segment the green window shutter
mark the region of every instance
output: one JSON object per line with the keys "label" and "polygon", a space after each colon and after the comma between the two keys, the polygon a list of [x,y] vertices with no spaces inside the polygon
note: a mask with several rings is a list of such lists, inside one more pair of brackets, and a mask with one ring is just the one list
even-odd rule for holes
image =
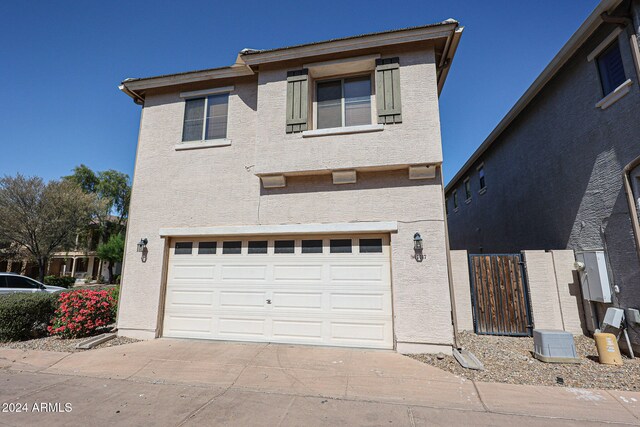
{"label": "green window shutter", "polygon": [[376,59],[376,95],[378,123],[385,124],[402,123],[401,108],[399,58],[392,58]]}
{"label": "green window shutter", "polygon": [[286,133],[290,133],[301,132],[307,130],[308,122],[308,69],[289,71],[287,74],[287,80]]}

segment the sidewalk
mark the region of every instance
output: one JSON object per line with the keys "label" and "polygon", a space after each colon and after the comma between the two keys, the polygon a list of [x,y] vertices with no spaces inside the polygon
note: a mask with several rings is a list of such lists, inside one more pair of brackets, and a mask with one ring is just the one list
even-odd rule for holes
{"label": "sidewalk", "polygon": [[393,352],[264,344],[248,344],[162,339],[73,354],[0,349],[0,404],[13,402],[28,403],[70,403],[73,411],[65,413],[17,413],[0,412],[0,425],[48,425],[104,424],[213,425],[389,425],[563,425],[600,425],[604,423],[640,425],[640,393],[499,384],[468,381]]}

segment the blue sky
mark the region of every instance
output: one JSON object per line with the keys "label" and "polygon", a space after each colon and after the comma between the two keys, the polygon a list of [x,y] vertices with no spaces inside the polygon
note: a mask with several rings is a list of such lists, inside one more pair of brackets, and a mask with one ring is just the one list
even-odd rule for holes
{"label": "blue sky", "polygon": [[141,77],[228,65],[234,61],[238,51],[244,47],[269,48],[436,22],[453,17],[466,27],[463,37],[440,100],[446,180],[450,179],[506,113],[597,4],[597,0],[538,0],[534,2],[499,0],[394,1],[389,8],[389,2],[375,0],[307,2],[301,1],[111,1],[31,1],[7,0],[0,3],[0,72],[3,100],[0,109],[0,175],[20,173],[52,179],[68,174],[74,166],[83,163],[96,170],[116,169],[132,175],[138,131],[140,108],[116,88],[125,77]]}

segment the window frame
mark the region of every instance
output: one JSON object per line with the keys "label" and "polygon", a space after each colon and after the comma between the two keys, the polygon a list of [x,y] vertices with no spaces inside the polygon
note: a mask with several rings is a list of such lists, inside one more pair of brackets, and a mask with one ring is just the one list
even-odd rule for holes
{"label": "window frame", "polygon": [[[217,141],[222,141],[227,140],[228,134],[230,94],[229,92],[222,92],[218,93],[214,93],[204,94],[200,96],[194,96],[185,98],[184,103],[184,108],[181,143],[186,144],[191,144],[200,142]],[[209,119],[207,115],[210,97],[226,97],[227,110],[225,130],[225,135],[221,137],[206,139],[207,127]],[[204,99],[203,123],[201,135],[201,139],[191,140],[184,140],[184,135],[187,107],[187,102],[192,101],[199,100]]]}
{"label": "window frame", "polygon": [[465,203],[469,203],[471,201],[472,197],[472,192],[470,180],[470,177],[468,177],[463,180],[463,188],[465,195]]}
{"label": "window frame", "polygon": [[[173,255],[176,256],[181,256],[185,255],[188,256],[193,255],[194,243],[194,241],[176,241],[173,246],[174,252],[173,250]],[[178,252],[179,250],[181,251],[185,251],[188,249],[185,247],[178,248],[179,245],[190,245],[188,248],[189,252]]]}
{"label": "window frame", "polygon": [[480,189],[479,187],[478,193],[483,195],[486,191],[487,186],[486,183],[486,176],[484,167],[484,163],[481,163],[476,169],[478,173],[479,185]]}
{"label": "window frame", "polygon": [[[357,126],[371,126],[377,124],[376,115],[377,114],[375,92],[375,69],[367,72],[358,72],[350,74],[341,74],[314,79],[311,86],[313,100],[312,105],[311,124],[310,129],[324,131],[331,129],[346,129],[353,128]],[[358,125],[345,126],[346,114],[344,91],[344,84],[345,80],[353,79],[360,77],[369,77],[370,87],[370,123]],[[323,128],[318,128],[318,84],[330,82],[341,81],[341,126],[337,127]]]}
{"label": "window frame", "polygon": [[[622,57],[622,50],[618,39],[617,37],[603,48],[594,59],[598,73],[603,98],[611,94],[621,85],[627,80],[628,80],[624,66],[624,61]],[[609,53],[614,47],[618,54],[620,61],[620,65],[622,66],[623,78],[621,82],[616,84],[612,82],[611,77],[609,73],[603,73],[603,68],[607,68],[602,66],[603,64],[602,59],[604,55]],[[609,87],[608,92],[605,86]]]}

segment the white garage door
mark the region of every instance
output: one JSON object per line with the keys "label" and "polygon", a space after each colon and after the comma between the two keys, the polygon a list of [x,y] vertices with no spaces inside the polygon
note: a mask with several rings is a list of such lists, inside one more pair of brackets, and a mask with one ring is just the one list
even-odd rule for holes
{"label": "white garage door", "polygon": [[389,235],[363,236],[311,236],[299,237],[182,239],[172,241],[169,256],[163,335],[169,337],[254,341],[382,348],[393,348],[389,239]]}

